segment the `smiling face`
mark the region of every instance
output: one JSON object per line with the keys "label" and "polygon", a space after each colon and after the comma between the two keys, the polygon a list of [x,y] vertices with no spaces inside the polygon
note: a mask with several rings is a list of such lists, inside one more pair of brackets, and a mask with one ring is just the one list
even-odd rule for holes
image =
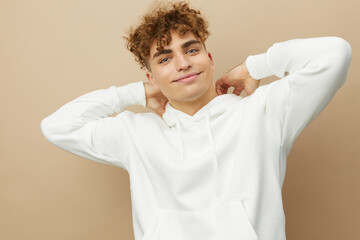
{"label": "smiling face", "polygon": [[213,98],[215,92],[213,84],[213,74],[214,66],[211,54],[207,52],[203,43],[190,31],[182,36],[173,30],[171,33],[171,42],[161,51],[157,50],[156,41],[150,46],[150,55],[147,60],[150,69],[146,74],[151,85],[157,85],[161,91],[169,100],[172,105],[180,105],[186,102],[194,102],[199,101],[208,102],[207,99]]}

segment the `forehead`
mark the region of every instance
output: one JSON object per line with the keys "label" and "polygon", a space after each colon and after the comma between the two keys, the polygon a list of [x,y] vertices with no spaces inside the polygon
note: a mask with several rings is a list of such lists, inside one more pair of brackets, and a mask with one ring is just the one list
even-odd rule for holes
{"label": "forehead", "polygon": [[[183,43],[190,40],[197,40],[201,41],[190,31],[188,31],[185,35],[181,36],[178,32],[174,31],[171,31],[171,40],[168,45],[164,46],[164,49],[170,49],[178,47],[180,47],[182,43]],[[150,55],[152,56],[158,50],[156,49],[158,46],[156,41],[155,39],[150,47]]]}

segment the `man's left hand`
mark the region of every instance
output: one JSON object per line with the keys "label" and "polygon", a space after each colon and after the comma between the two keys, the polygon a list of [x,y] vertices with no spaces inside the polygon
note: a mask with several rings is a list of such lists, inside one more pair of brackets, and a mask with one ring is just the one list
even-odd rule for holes
{"label": "man's left hand", "polygon": [[244,62],[230,70],[223,76],[216,81],[216,91],[218,95],[226,94],[228,90],[229,87],[234,87],[234,89],[233,93],[237,95],[241,95],[239,94],[244,90],[247,95],[251,95],[259,86],[260,80],[261,79],[257,80],[251,77],[246,66],[246,62],[244,60]]}

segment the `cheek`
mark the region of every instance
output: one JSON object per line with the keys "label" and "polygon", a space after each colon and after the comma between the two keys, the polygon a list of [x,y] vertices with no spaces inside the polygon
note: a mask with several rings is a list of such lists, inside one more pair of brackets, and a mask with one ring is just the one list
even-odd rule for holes
{"label": "cheek", "polygon": [[170,76],[169,72],[164,69],[163,70],[160,74],[159,72],[157,80],[159,84],[160,85],[165,87],[169,87],[167,85],[172,82],[170,80],[171,78],[171,74]]}
{"label": "cheek", "polygon": [[164,94],[172,90],[170,90],[170,89],[172,85],[171,80],[174,76],[172,76],[172,72],[165,66],[160,69],[156,69],[156,71],[154,71],[154,81],[156,84]]}
{"label": "cheek", "polygon": [[201,68],[205,70],[212,69],[212,65],[211,61],[207,55],[205,56],[200,56],[202,57],[196,60],[198,61],[196,61]]}
{"label": "cheek", "polygon": [[204,62],[201,66],[203,71],[204,71],[206,75],[212,74],[213,70],[213,69],[210,62]]}

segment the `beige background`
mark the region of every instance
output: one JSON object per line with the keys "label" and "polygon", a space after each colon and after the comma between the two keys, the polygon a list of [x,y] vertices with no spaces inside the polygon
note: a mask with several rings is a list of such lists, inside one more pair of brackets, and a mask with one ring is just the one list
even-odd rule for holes
{"label": "beige background", "polygon": [[[88,240],[133,239],[129,180],[127,172],[119,168],[84,159],[55,147],[45,140],[40,130],[40,121],[69,101],[90,91],[115,85],[120,86],[139,80],[146,81],[145,72],[140,69],[130,53],[125,48],[125,42],[121,37],[129,26],[137,21],[137,17],[144,12],[150,1],[90,0],[0,0],[0,99],[1,118],[0,159],[0,240]],[[358,239],[360,234],[360,196],[359,93],[360,86],[359,57],[360,33],[359,0],[298,0],[260,0],[250,1],[228,0],[217,1],[193,0],[192,5],[202,11],[209,21],[212,34],[208,40],[207,47],[214,57],[216,70],[215,79],[250,55],[261,53],[276,42],[297,38],[324,36],[339,36],[349,41],[354,52],[346,84],[341,88],[325,110],[304,130],[295,143],[289,156],[283,192],[287,236],[288,240],[329,240]],[[149,111],[139,106],[131,107],[131,111]],[[262,81],[261,85],[277,79],[269,78]]]}

